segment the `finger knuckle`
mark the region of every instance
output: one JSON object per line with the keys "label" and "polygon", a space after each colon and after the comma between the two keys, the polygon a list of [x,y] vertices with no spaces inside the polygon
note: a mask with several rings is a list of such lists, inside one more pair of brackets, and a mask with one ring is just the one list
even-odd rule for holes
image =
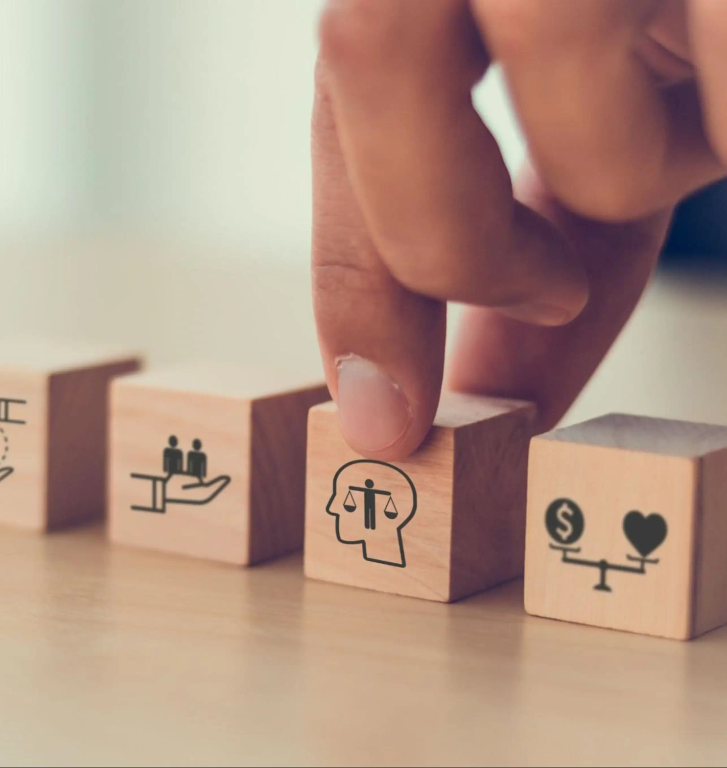
{"label": "finger knuckle", "polygon": [[429,249],[423,251],[419,251],[415,257],[411,255],[400,256],[388,263],[393,275],[398,282],[412,292],[435,297],[449,297],[453,291],[455,282],[452,269],[439,254]]}
{"label": "finger knuckle", "polygon": [[314,293],[318,299],[324,300],[328,297],[338,298],[345,294],[352,294],[363,295],[371,297],[380,292],[381,279],[370,270],[357,264],[319,258],[312,268],[312,281]]}
{"label": "finger knuckle", "polygon": [[399,283],[412,292],[441,300],[464,300],[485,293],[494,297],[500,294],[502,279],[498,269],[487,260],[480,258],[481,252],[469,250],[454,242],[451,237],[445,242],[437,243],[433,241],[424,244],[420,242],[415,248],[396,248],[396,258],[386,260],[392,274]]}

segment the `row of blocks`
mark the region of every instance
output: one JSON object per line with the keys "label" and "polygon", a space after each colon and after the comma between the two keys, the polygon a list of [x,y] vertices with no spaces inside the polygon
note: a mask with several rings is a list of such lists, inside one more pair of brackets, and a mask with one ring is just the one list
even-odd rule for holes
{"label": "row of blocks", "polygon": [[305,573],[312,578],[438,601],[453,601],[525,574],[525,609],[535,615],[686,640],[727,622],[727,427],[613,414],[531,439],[536,411],[531,403],[458,394],[444,394],[432,431],[413,457],[396,464],[364,459],[349,448],[338,430],[336,410],[324,385],[270,372],[206,365],[140,373],[140,359],[132,354],[26,346],[0,348],[0,522],[42,531],[108,513],[110,538],[121,543],[248,566],[302,548],[305,539]]}

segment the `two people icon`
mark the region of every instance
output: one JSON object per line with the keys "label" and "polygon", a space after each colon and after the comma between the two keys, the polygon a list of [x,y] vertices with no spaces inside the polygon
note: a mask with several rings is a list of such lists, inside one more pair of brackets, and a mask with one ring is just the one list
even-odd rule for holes
{"label": "two people icon", "polygon": [[163,450],[163,470],[167,475],[186,474],[204,480],[207,473],[207,455],[201,451],[202,441],[195,438],[192,444],[193,450],[188,451],[187,455],[186,470],[184,464],[184,455],[182,450],[178,448],[178,438],[172,434],[168,441],[168,447]]}
{"label": "two people icon", "polygon": [[156,475],[131,473],[131,478],[138,481],[140,503],[130,505],[133,510],[146,512],[165,513],[168,505],[173,504],[202,506],[211,503],[231,482],[230,475],[221,475],[207,481],[208,463],[207,454],[202,451],[202,440],[193,439],[192,449],[187,452],[186,463],[184,454],[175,435],[168,437],[168,445],[164,448],[162,458],[162,474]]}

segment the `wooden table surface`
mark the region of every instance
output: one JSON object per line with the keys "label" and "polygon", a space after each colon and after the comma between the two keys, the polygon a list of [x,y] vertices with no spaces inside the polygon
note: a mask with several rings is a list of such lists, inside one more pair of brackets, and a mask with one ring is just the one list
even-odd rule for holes
{"label": "wooden table surface", "polygon": [[526,617],[521,609],[522,585],[516,582],[450,606],[305,581],[298,556],[247,570],[108,546],[100,528],[85,528],[42,537],[0,530],[0,763],[5,764],[377,764],[664,764],[725,764],[727,752],[727,628],[690,643],[661,640]]}

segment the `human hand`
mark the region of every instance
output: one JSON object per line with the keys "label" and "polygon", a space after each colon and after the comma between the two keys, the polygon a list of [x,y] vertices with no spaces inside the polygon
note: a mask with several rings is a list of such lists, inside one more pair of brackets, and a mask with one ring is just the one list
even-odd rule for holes
{"label": "human hand", "polygon": [[[443,378],[446,300],[469,304],[453,355],[450,384],[453,389],[534,400],[539,406],[541,430],[554,426],[594,371],[632,311],[656,263],[673,207],[683,195],[724,175],[727,158],[727,53],[727,2],[694,0],[688,4],[650,0],[375,0],[332,0],[323,15],[313,125],[314,207],[313,246],[314,303],[324,365],[346,439],[360,454],[390,460],[404,457],[418,446],[433,422]],[[498,146],[471,104],[471,90],[493,59],[502,64],[537,172],[525,167],[513,189]],[[685,16],[689,15],[691,46],[687,44]]]}

